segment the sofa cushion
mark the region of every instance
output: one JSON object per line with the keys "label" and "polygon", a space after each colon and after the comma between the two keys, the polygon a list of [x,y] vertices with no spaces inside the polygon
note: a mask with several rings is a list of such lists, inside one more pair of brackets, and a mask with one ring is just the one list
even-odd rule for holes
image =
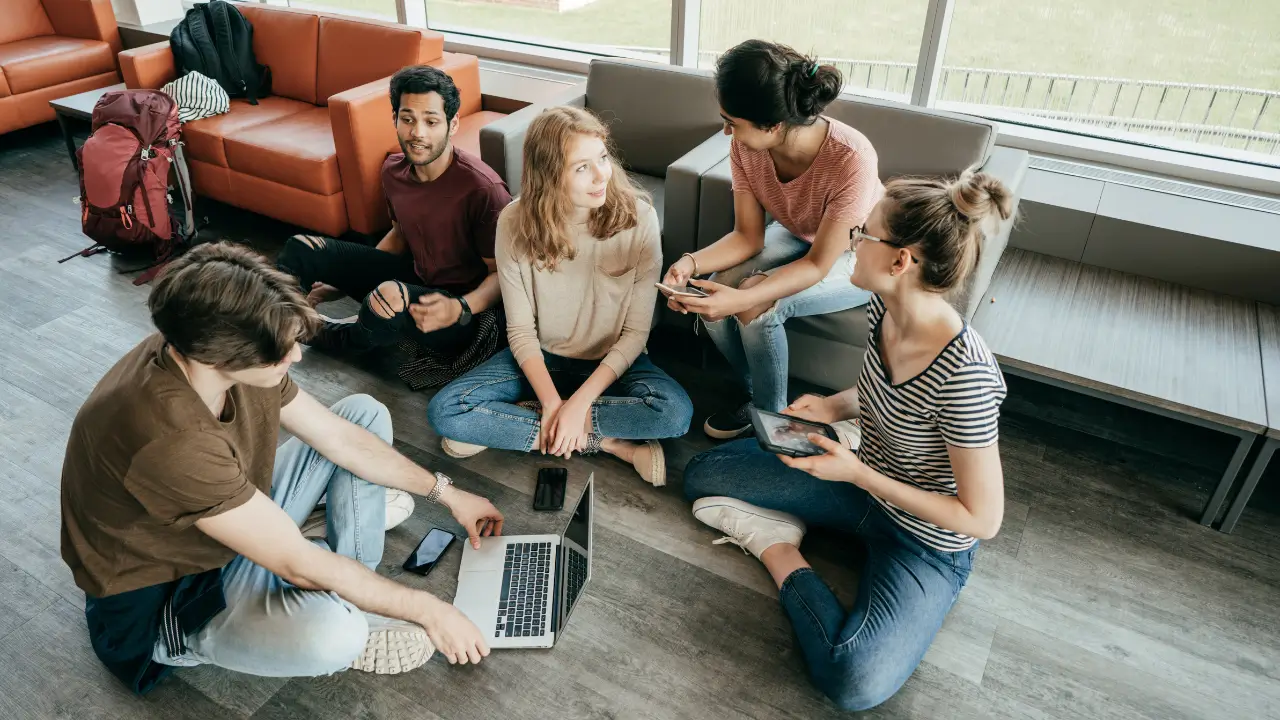
{"label": "sofa cushion", "polygon": [[329,17],[320,17],[317,83],[317,104],[326,105],[330,96],[395,73],[401,68],[434,58],[420,58],[424,42],[424,35],[416,29]]}
{"label": "sofa cushion", "polygon": [[10,90],[2,68],[0,68],[0,98],[6,97],[12,94]]}
{"label": "sofa cushion", "polygon": [[664,225],[665,203],[665,178],[636,172],[629,172],[628,174],[635,184],[639,186],[649,194],[654,208],[657,213],[661,230]]}
{"label": "sofa cushion", "polygon": [[875,148],[879,161],[879,173],[882,180],[904,175],[944,175],[957,174],[969,167],[981,165],[991,153],[995,143],[996,132],[994,123],[983,119],[880,100],[843,96],[828,107],[825,114],[849,125],[863,133]]}
{"label": "sofa cushion", "polygon": [[669,165],[722,129],[723,125],[711,75],[708,71],[659,65],[650,62],[596,59],[591,62],[586,89],[586,106],[600,117],[610,129],[611,136],[628,169],[652,176],[665,177]]}
{"label": "sofa cushion", "polygon": [[867,305],[833,313],[792,318],[786,322],[787,329],[841,343],[865,347],[868,341],[869,327],[867,316]]}
{"label": "sofa cushion", "polygon": [[491,111],[479,111],[459,119],[459,127],[452,140],[454,145],[478,157],[480,156],[479,132],[482,127],[507,115]]}
{"label": "sofa cushion", "polygon": [[55,30],[40,0],[0,0],[0,18],[4,18],[0,25],[0,45],[23,39],[54,34]]}
{"label": "sofa cushion", "polygon": [[284,10],[267,6],[244,3],[236,6],[253,27],[253,49],[257,62],[270,68],[272,77],[271,94],[317,105],[316,87],[319,26],[320,17],[313,13]]}
{"label": "sofa cushion", "polygon": [[224,139],[229,167],[235,171],[320,195],[330,195],[342,191],[334,139],[327,107],[313,109],[229,133]]}
{"label": "sofa cushion", "polygon": [[111,48],[106,42],[49,35],[24,39],[0,45],[0,66],[12,94],[19,94],[115,70],[114,56]]}
{"label": "sofa cushion", "polygon": [[232,99],[229,113],[184,124],[182,128],[183,139],[186,145],[186,154],[192,158],[223,167],[229,167],[224,142],[226,136],[237,131],[299,113],[315,109],[313,105],[288,98],[270,96],[259,100],[259,105],[252,105],[242,99]]}

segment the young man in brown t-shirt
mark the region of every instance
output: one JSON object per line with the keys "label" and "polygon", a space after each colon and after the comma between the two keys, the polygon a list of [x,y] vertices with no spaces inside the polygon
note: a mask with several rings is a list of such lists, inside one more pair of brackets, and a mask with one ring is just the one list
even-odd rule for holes
{"label": "young man in brown t-shirt", "polygon": [[[381,673],[403,672],[424,663],[436,648],[452,662],[477,662],[489,651],[479,630],[449,603],[377,575],[388,517],[387,493],[414,493],[447,506],[478,547],[481,535],[500,533],[503,516],[485,499],[454,488],[447,476],[425,470],[394,451],[388,409],[367,395],[350,396],[327,409],[292,383],[287,371],[300,356],[298,341],[316,328],[319,319],[291,279],[243,247],[221,243],[198,247],[168,266],[150,294],[149,307],[159,333],[143,341],[108,371],[77,414],[70,433],[62,476],[62,555],[86,596],[86,616],[92,645],[102,661],[135,692],[147,692],[174,666],[212,664],[246,673],[273,676],[322,675],[350,667]],[[299,530],[324,495],[324,540],[309,542]],[[276,448],[281,427],[295,437]]]}
{"label": "young man in brown t-shirt", "polygon": [[451,145],[459,126],[460,94],[449,75],[429,66],[410,66],[395,73],[390,84],[393,119],[402,153],[389,156],[382,167],[382,181],[393,226],[375,248],[352,242],[302,235],[289,238],[278,259],[279,268],[297,277],[313,305],[344,295],[364,301],[355,322],[326,322],[307,344],[331,350],[360,352],[391,345],[409,333],[421,344],[451,356],[469,347],[478,329],[473,317],[501,303],[494,259],[494,243],[498,214],[512,200],[504,181],[477,157]]}

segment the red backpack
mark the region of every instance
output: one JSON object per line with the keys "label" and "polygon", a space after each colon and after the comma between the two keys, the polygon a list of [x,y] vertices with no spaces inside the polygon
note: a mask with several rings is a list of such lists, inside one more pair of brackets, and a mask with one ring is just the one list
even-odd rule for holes
{"label": "red backpack", "polygon": [[[148,281],[179,245],[192,241],[195,231],[189,177],[181,152],[177,104],[166,94],[153,90],[108,91],[96,104],[92,114],[90,137],[76,153],[79,161],[83,233],[97,243],[71,257],[88,256],[104,250],[120,253],[146,251],[156,263],[152,270],[135,280],[135,285]],[[171,166],[175,166],[186,221],[180,223],[170,211],[169,179]]]}

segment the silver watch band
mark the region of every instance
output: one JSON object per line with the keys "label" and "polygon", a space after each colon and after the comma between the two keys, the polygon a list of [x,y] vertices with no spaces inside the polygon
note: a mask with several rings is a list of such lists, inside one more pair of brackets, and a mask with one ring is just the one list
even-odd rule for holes
{"label": "silver watch band", "polygon": [[440,498],[446,488],[453,484],[451,479],[445,474],[438,472],[434,472],[437,481],[435,486],[426,498],[429,502],[436,503],[440,503]]}

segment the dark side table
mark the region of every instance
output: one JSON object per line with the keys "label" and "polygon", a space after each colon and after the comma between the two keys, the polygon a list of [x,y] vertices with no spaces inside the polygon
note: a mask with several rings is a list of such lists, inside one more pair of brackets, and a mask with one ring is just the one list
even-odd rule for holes
{"label": "dark side table", "polygon": [[74,138],[76,130],[89,125],[93,109],[100,98],[107,92],[126,89],[126,85],[121,83],[50,101],[67,147],[72,165],[78,176],[79,170],[76,154],[77,150]]}

